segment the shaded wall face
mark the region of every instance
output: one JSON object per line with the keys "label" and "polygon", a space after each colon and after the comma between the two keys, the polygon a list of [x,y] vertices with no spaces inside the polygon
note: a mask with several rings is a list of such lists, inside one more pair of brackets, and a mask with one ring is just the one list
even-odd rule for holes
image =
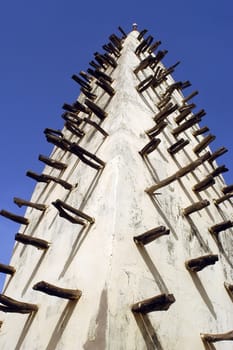
{"label": "shaded wall face", "polygon": [[[147,53],[137,56],[134,52],[139,43],[137,39],[138,33],[134,30],[126,39],[115,69],[110,67],[104,72],[113,78],[112,86],[115,91],[113,98],[93,82],[93,91],[98,97],[94,102],[108,114],[100,125],[109,135],[104,135],[89,124],[83,123],[84,137],[80,139],[64,127],[63,133],[66,139],[75,142],[105,162],[105,166],[97,170],[89,166],[76,155],[55,146],[51,157],[68,165],[63,172],[48,166],[44,169],[46,174],[59,177],[76,186],[71,191],[54,182],[38,183],[32,197],[32,202],[44,203],[49,206],[43,214],[29,207],[25,215],[30,219],[30,225],[21,227],[21,232],[52,242],[47,252],[17,243],[14,250],[11,265],[16,267],[17,273],[6,282],[4,293],[13,298],[37,304],[39,309],[35,315],[2,314],[1,349],[118,349],[194,349],[204,348],[199,333],[221,333],[232,329],[232,302],[224,287],[224,282],[232,280],[231,241],[231,228],[220,234],[219,241],[215,241],[208,228],[231,217],[231,203],[227,201],[218,207],[214,205],[213,199],[220,197],[224,183],[221,177],[215,178],[215,184],[204,191],[195,193],[192,188],[218,166],[204,162],[186,175],[163,186],[149,195],[145,190],[174,174],[197,158],[192,149],[202,140],[203,136],[194,137],[191,133],[199,127],[194,126],[181,134],[189,143],[173,156],[166,150],[180,139],[171,133],[178,125],[174,120],[180,113],[177,109],[166,118],[168,125],[158,136],[161,141],[156,149],[147,155],[138,154],[150,140],[145,131],[155,126],[153,118],[159,111],[158,106],[168,86],[174,83],[171,75],[154,90],[149,88],[140,94],[135,87],[144,79],[155,72],[149,67],[135,74],[134,70]],[[164,293],[174,295],[175,301],[167,311],[156,311],[146,314],[132,312],[131,307],[136,303]],[[32,290],[33,285],[42,280],[67,289],[78,289],[83,292],[78,302],[69,301]],[[95,223],[85,222],[86,226],[73,223],[60,215],[52,203],[58,199],[94,218]],[[197,273],[190,273],[185,267],[185,261],[210,254],[218,254],[219,261]],[[158,226],[163,226],[170,232],[146,245],[135,243],[132,238]],[[182,210],[201,200],[207,200],[211,203],[205,208],[185,217]],[[183,97],[176,89],[171,96],[172,103],[182,105]],[[231,343],[218,343],[216,349],[231,349]],[[92,113],[91,120],[100,123],[100,119]],[[85,97],[81,94],[79,101],[84,104]],[[80,117],[86,117],[86,113],[80,113]]]}

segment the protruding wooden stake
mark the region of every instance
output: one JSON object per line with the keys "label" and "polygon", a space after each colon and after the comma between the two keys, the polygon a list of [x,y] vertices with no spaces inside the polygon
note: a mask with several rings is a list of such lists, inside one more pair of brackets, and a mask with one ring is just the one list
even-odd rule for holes
{"label": "protruding wooden stake", "polygon": [[13,266],[2,264],[0,264],[0,272],[3,273],[11,275],[11,276],[14,275],[14,274],[16,270]]}
{"label": "protruding wooden stake", "polygon": [[79,103],[76,101],[75,103],[71,105],[66,103],[63,104],[62,108],[67,111],[73,113],[79,113],[80,111],[85,113],[88,114],[89,114],[88,110],[80,103]]}
{"label": "protruding wooden stake", "polygon": [[79,73],[88,83],[92,82],[93,78],[93,77],[88,74],[84,71],[80,71]]}
{"label": "protruding wooden stake", "polygon": [[94,100],[97,98],[97,95],[93,93],[92,93],[86,89],[85,88],[81,88],[80,91],[89,99],[93,101]]}
{"label": "protruding wooden stake", "polygon": [[96,84],[101,87],[104,91],[108,93],[108,95],[112,97],[115,93],[114,89],[102,78],[100,78],[100,79],[96,81]]}
{"label": "protruding wooden stake", "polygon": [[178,82],[176,82],[168,86],[165,93],[165,97],[167,95],[171,95],[176,89],[181,90],[186,88],[192,85],[191,84],[189,81],[182,82],[180,81]]}
{"label": "protruding wooden stake", "polygon": [[59,137],[54,135],[46,134],[46,137],[47,141],[51,143],[65,151],[69,151],[69,150],[71,143],[71,142],[63,137]]}
{"label": "protruding wooden stake", "polygon": [[79,128],[76,124],[77,123],[75,123],[68,121],[65,124],[65,126],[67,129],[68,130],[72,133],[78,137],[80,137],[80,138],[84,136],[85,135],[84,131]]}
{"label": "protruding wooden stake", "polygon": [[151,66],[152,69],[156,69],[155,68],[160,61],[165,57],[168,52],[167,50],[162,50],[158,51],[155,57],[155,60],[154,60],[152,65]]}
{"label": "protruding wooden stake", "polygon": [[14,197],[14,203],[18,205],[20,207],[24,206],[28,206],[36,209],[41,211],[45,211],[46,210],[48,206],[44,204],[40,204],[29,202],[31,201],[27,201],[17,197]]}
{"label": "protruding wooden stake", "polygon": [[210,174],[211,176],[216,177],[221,174],[227,172],[229,169],[225,167],[227,166],[223,165],[221,166],[220,166],[213,170]]}
{"label": "protruding wooden stake", "polygon": [[183,103],[185,103],[189,101],[191,99],[197,95],[198,95],[199,92],[197,90],[191,93],[191,94],[184,98]]}
{"label": "protruding wooden stake", "polygon": [[142,32],[141,30],[137,38],[140,42],[143,37],[148,31],[147,29],[143,29]]}
{"label": "protruding wooden stake", "polygon": [[208,135],[202,139],[202,141],[197,144],[193,149],[193,152],[197,154],[198,154],[207,147],[210,143],[216,139],[216,136],[211,134]]}
{"label": "protruding wooden stake", "polygon": [[[69,151],[76,155],[82,161],[86,164],[93,168],[98,170],[102,169],[105,165],[105,162],[93,154],[89,152],[75,143],[72,143],[69,148]],[[91,160],[87,158],[91,158],[93,160]]]}
{"label": "protruding wooden stake", "polygon": [[100,120],[104,120],[106,118],[107,114],[107,113],[103,110],[90,100],[86,99],[85,102],[85,103],[88,107]]}
{"label": "protruding wooden stake", "polygon": [[26,314],[38,311],[38,306],[34,304],[26,303],[18,301],[7,296],[2,294],[0,294],[0,303],[4,305],[0,305],[0,311],[6,312],[10,312],[17,313]]}
{"label": "protruding wooden stake", "polygon": [[115,55],[115,57],[120,57],[120,51],[111,43],[107,43],[109,44],[106,44],[102,46],[104,50],[110,53],[111,54]]}
{"label": "protruding wooden stake", "polygon": [[195,192],[200,192],[207,189],[209,187],[215,184],[215,180],[214,180],[213,176],[210,175],[208,176],[204,179],[195,185],[193,186],[192,190]]}
{"label": "protruding wooden stake", "polygon": [[109,39],[113,44],[119,51],[122,49],[122,45],[121,40],[117,35],[113,34],[109,36]]}
{"label": "protruding wooden stake", "polygon": [[186,130],[191,127],[197,123],[199,123],[201,121],[201,117],[198,117],[194,115],[194,116],[187,120],[183,123],[171,131],[174,136],[176,136],[180,133]]}
{"label": "protruding wooden stake", "polygon": [[206,154],[184,167],[179,170],[174,174],[170,176],[156,184],[150,187],[145,190],[148,194],[153,194],[156,190],[169,184],[177,179],[178,179],[184,176],[191,171],[195,170],[196,168],[197,167],[202,164],[205,160],[207,160],[210,154],[208,151]]}
{"label": "protruding wooden stake", "polygon": [[224,282],[224,286],[226,289],[228,293],[232,300],[233,298],[233,285],[226,282]]}
{"label": "protruding wooden stake", "polygon": [[102,134],[105,136],[106,136],[110,135],[101,127],[100,126],[100,125],[93,121],[87,118],[82,119],[88,124],[92,125],[92,126]]}
{"label": "protruding wooden stake", "polygon": [[227,194],[233,192],[233,184],[226,186],[222,188],[222,192],[225,194]]}
{"label": "protruding wooden stake", "polygon": [[147,155],[155,150],[159,144],[160,144],[161,140],[157,138],[152,139],[146,146],[145,145],[141,151],[139,151],[140,155],[143,156]]}
{"label": "protruding wooden stake", "polygon": [[65,170],[67,168],[67,164],[57,161],[45,156],[40,154],[38,158],[39,160],[43,162],[49,166],[53,167],[60,170]]}
{"label": "protruding wooden stake", "polygon": [[140,62],[138,66],[134,69],[134,73],[136,74],[140,71],[145,69],[149,66],[151,65],[155,58],[152,56],[150,55],[148,56]]}
{"label": "protruding wooden stake", "polygon": [[145,314],[150,312],[157,311],[167,311],[171,305],[171,304],[175,302],[175,298],[173,294],[160,294],[160,295],[144,300],[133,305],[131,309],[133,312]]}
{"label": "protruding wooden stake", "polygon": [[15,240],[23,244],[27,245],[31,245],[37,248],[42,250],[46,250],[49,248],[50,244],[50,243],[42,239],[37,238],[30,236],[18,233],[15,236]]}
{"label": "protruding wooden stake", "polygon": [[[81,117],[79,117],[77,113],[69,112],[65,112],[60,116],[65,120],[73,123],[77,126],[80,126],[82,124],[83,120]],[[64,136],[63,134],[60,136]],[[47,130],[46,128],[45,130]],[[46,132],[45,134],[47,134]]]}
{"label": "protruding wooden stake", "polygon": [[72,190],[74,187],[74,186],[65,181],[61,179],[50,175],[44,174],[39,174],[29,171],[27,171],[26,175],[31,178],[39,182],[41,182],[48,183],[52,181],[56,183],[61,185],[63,187],[68,190]]}
{"label": "protruding wooden stake", "polygon": [[161,45],[161,41],[157,41],[153,43],[148,49],[148,53],[150,53],[150,54],[157,50],[157,48]]}
{"label": "protruding wooden stake", "polygon": [[197,258],[186,261],[185,264],[186,269],[193,272],[197,272],[200,271],[206,267],[210,265],[214,265],[219,259],[218,260],[218,255],[214,254],[211,254],[203,256]]}
{"label": "protruding wooden stake", "polygon": [[196,104],[192,103],[187,105],[185,104],[183,105],[178,108],[179,111],[182,112],[185,110],[187,110],[187,109],[191,111],[192,109],[196,108]]}
{"label": "protruding wooden stake", "polygon": [[161,132],[162,132],[164,128],[168,125],[167,122],[163,121],[161,121],[161,122],[157,124],[152,128],[146,131],[146,133],[150,138],[154,138],[156,136]]}
{"label": "protruding wooden stake", "polygon": [[141,93],[145,90],[150,86],[153,79],[153,75],[149,75],[149,76],[139,83],[137,87],[136,88],[139,93]]}
{"label": "protruding wooden stake", "polygon": [[195,130],[192,132],[193,136],[198,136],[203,134],[209,131],[209,128],[206,126],[203,127],[199,129]]}
{"label": "protruding wooden stake", "polygon": [[220,204],[226,200],[227,200],[233,197],[233,193],[228,193],[230,194],[227,194],[217,199],[214,199],[213,201],[215,205],[219,205]]}
{"label": "protruding wooden stake", "polygon": [[157,114],[155,115],[154,120],[154,121],[158,123],[162,121],[169,115],[175,111],[177,110],[178,106],[179,105],[173,105],[172,103],[168,103],[168,105],[161,111]]}
{"label": "protruding wooden stake", "polygon": [[200,201],[195,203],[183,209],[182,210],[182,211],[185,217],[186,216],[187,216],[193,213],[194,212],[198,211],[208,206],[211,203],[207,200],[202,200]]}
{"label": "protruding wooden stake", "polygon": [[144,233],[140,235],[136,236],[133,237],[135,243],[145,245],[160,237],[164,235],[168,235],[170,232],[171,231],[164,226],[159,226]]}
{"label": "protruding wooden stake", "polygon": [[123,30],[121,26],[118,26],[118,29],[121,33],[124,40],[127,36],[127,35],[124,30]]}
{"label": "protruding wooden stake", "polygon": [[225,220],[227,221],[224,221],[218,224],[212,226],[208,229],[210,233],[215,235],[217,236],[221,231],[225,231],[227,229],[232,227],[233,226],[233,222],[229,220]]}
{"label": "protruding wooden stake", "polygon": [[200,334],[203,341],[209,343],[213,343],[221,341],[233,341],[233,331],[230,331],[230,332],[219,334],[212,334],[202,333]]}
{"label": "protruding wooden stake", "polygon": [[208,160],[209,163],[212,163],[215,159],[224,154],[228,151],[225,147],[222,147],[220,148],[212,154]]}
{"label": "protruding wooden stake", "polygon": [[76,74],[72,75],[72,79],[76,82],[82,87],[88,90],[89,91],[91,91],[92,87],[87,82],[76,75],[74,75]]}
{"label": "protruding wooden stake", "polygon": [[179,140],[174,144],[167,149],[168,152],[173,155],[174,154],[181,150],[182,149],[187,145],[189,144],[189,140],[186,140],[182,138],[182,139]]}
{"label": "protruding wooden stake", "polygon": [[1,210],[0,213],[0,215],[5,217],[20,224],[27,225],[28,225],[30,221],[28,221],[30,220],[24,217],[20,216],[19,216],[5,210]]}
{"label": "protruding wooden stake", "polygon": [[174,118],[175,122],[179,124],[181,122],[191,113],[191,109],[190,109],[186,108],[188,109],[183,110],[179,115]]}
{"label": "protruding wooden stake", "polygon": [[103,72],[98,70],[93,70],[89,68],[87,71],[94,77],[98,80],[98,79],[102,78],[108,82],[111,83],[113,82],[113,80],[110,76]]}
{"label": "protruding wooden stake", "polygon": [[158,189],[167,185],[171,183],[177,179],[176,174],[174,174],[170,176],[156,184],[150,187],[145,189],[145,193],[146,192],[151,195],[152,194]]}
{"label": "protruding wooden stake", "polygon": [[[85,220],[92,224],[95,222],[95,219],[86,214],[81,211],[77,209],[58,199],[54,202],[51,203],[56,207],[56,208],[59,212],[59,216],[60,216],[66,219],[72,223],[76,224],[80,224],[85,226],[86,224]],[[72,213],[73,214],[75,214],[75,216],[73,216],[66,212],[66,210]],[[78,218],[81,217],[82,219]]]}
{"label": "protruding wooden stake", "polygon": [[66,299],[73,300],[77,300],[81,297],[82,293],[80,290],[76,289],[67,289],[55,286],[44,281],[40,281],[33,286],[33,290],[40,291],[49,295],[55,296]]}

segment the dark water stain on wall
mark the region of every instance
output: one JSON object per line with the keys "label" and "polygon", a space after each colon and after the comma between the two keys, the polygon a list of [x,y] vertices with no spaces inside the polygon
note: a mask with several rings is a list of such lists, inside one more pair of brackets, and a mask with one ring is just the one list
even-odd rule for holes
{"label": "dark water stain on wall", "polygon": [[100,300],[99,308],[96,319],[96,328],[95,335],[93,340],[87,340],[83,347],[83,349],[88,350],[97,350],[95,349],[104,350],[106,347],[106,340],[105,335],[106,337],[107,319],[107,314],[108,306],[107,291],[103,289]]}

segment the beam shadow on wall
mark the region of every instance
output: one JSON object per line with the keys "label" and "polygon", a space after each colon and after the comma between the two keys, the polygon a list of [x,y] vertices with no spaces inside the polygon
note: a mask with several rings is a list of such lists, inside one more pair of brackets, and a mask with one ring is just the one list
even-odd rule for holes
{"label": "beam shadow on wall", "polygon": [[46,348],[46,350],[54,350],[59,342],[63,334],[63,333],[66,329],[67,325],[69,321],[78,302],[78,300],[72,300],[67,303],[55,327],[51,337],[48,344]]}
{"label": "beam shadow on wall", "polygon": [[20,350],[24,340],[34,319],[36,315],[36,313],[34,312],[30,314],[29,315],[27,319],[23,329],[22,328],[21,334],[16,345],[15,350]]}
{"label": "beam shadow on wall", "polygon": [[212,303],[201,281],[197,273],[189,272],[191,277],[193,281],[195,286],[204,302],[208,308],[215,320],[217,319],[217,316]]}
{"label": "beam shadow on wall", "polygon": [[203,343],[205,350],[216,350],[216,348],[212,343],[208,343],[203,341]]}
{"label": "beam shadow on wall", "polygon": [[134,316],[137,324],[143,337],[146,344],[146,349],[149,350],[164,350],[156,334],[154,329],[148,316],[140,313],[133,313]]}
{"label": "beam shadow on wall", "polygon": [[[219,238],[214,235],[212,235],[213,238],[220,252],[223,256],[231,268],[233,268],[233,264],[230,259],[225,250]],[[232,235],[232,230],[230,230],[231,232]],[[232,245],[233,244],[229,245],[232,246]]]}
{"label": "beam shadow on wall", "polygon": [[177,241],[178,239],[178,237],[174,229],[171,225],[168,219],[164,213],[163,212],[158,202],[156,202],[154,195],[149,195],[154,206],[161,217],[164,221],[166,227],[170,229],[170,231],[174,236]]}
{"label": "beam shadow on wall", "polygon": [[157,284],[158,288],[160,289],[161,293],[165,293],[168,294],[169,292],[167,287],[162,277],[154,264],[147,251],[143,245],[137,245],[137,247],[142,257],[150,271],[154,279]]}
{"label": "beam shadow on wall", "polygon": [[208,245],[204,240],[199,232],[198,228],[197,228],[192,219],[190,216],[186,216],[186,218],[190,226],[192,231],[191,233],[195,236],[205,253],[210,253],[210,249]]}
{"label": "beam shadow on wall", "polygon": [[82,228],[79,233],[73,244],[68,258],[65,264],[63,269],[58,278],[59,279],[63,277],[67,271],[72,262],[81,246],[85,239],[91,227],[90,225],[87,227],[82,227]]}
{"label": "beam shadow on wall", "polygon": [[42,254],[36,265],[33,270],[21,294],[22,297],[26,292],[35,276],[38,271],[41,264],[43,260],[44,259],[47,252],[45,249]]}

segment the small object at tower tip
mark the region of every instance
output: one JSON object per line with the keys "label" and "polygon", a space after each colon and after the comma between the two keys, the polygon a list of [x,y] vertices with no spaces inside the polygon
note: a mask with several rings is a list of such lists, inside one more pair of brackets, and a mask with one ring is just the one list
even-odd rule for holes
{"label": "small object at tower tip", "polygon": [[137,30],[138,28],[138,27],[137,23],[133,23],[132,26],[133,30]]}

